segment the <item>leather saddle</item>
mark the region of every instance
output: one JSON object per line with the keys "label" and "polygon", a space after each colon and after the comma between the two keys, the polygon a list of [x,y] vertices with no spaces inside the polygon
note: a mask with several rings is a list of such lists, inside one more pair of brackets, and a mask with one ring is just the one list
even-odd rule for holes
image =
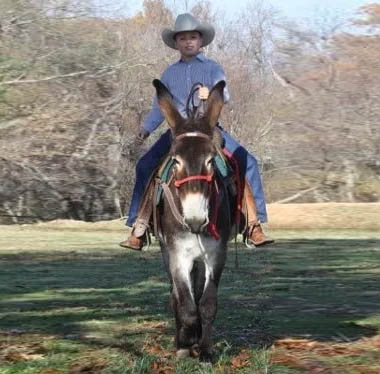
{"label": "leather saddle", "polygon": [[[144,196],[139,209],[138,217],[134,226],[134,233],[137,237],[141,236],[148,231],[153,231],[155,237],[159,238],[159,219],[158,208],[163,198],[163,183],[169,185],[173,174],[174,161],[168,154],[163,160],[158,168],[152,173],[145,191]],[[220,150],[214,158],[214,167],[219,179],[223,184],[231,199],[237,199],[237,207],[242,206],[242,188],[241,177],[236,169],[236,164]],[[239,224],[239,232],[242,232],[241,224]]]}

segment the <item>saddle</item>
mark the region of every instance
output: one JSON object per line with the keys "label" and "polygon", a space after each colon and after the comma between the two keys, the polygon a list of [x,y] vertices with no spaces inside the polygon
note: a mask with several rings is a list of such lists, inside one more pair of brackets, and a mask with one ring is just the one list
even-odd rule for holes
{"label": "saddle", "polygon": [[[147,232],[152,232],[156,238],[159,238],[159,219],[158,208],[164,197],[164,188],[170,184],[173,173],[174,161],[168,154],[163,160],[158,168],[152,173],[145,191],[144,196],[139,209],[139,214],[134,226],[134,233],[138,238]],[[248,205],[245,198],[246,194],[244,193],[245,183],[243,183],[237,160],[225,150],[219,150],[213,161],[215,170],[219,181],[223,186],[223,190],[229,194],[230,198],[236,201],[236,207],[233,218],[238,229],[238,233],[242,233],[246,228],[249,220],[248,213]],[[215,239],[219,238],[216,229],[216,223],[211,220],[209,226],[209,232]],[[211,207],[212,211],[216,207]],[[215,220],[217,215],[215,214]]]}

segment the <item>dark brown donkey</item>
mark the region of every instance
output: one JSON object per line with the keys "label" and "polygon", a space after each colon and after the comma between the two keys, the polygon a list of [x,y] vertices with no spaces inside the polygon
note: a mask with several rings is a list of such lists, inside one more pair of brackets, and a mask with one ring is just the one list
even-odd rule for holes
{"label": "dark brown donkey", "polygon": [[[217,310],[217,288],[226,260],[227,245],[233,224],[234,202],[223,187],[213,161],[220,145],[221,137],[216,126],[224,102],[223,97],[224,81],[219,82],[210,92],[203,115],[196,114],[188,119],[184,119],[173,104],[170,92],[158,79],[153,82],[156,88],[159,106],[172,131],[172,144],[170,155],[176,161],[172,177],[167,184],[163,184],[164,198],[159,209],[159,237],[164,260],[172,286],[172,301],[176,322],[176,339],[177,357],[195,356],[200,354],[201,359],[210,360],[212,352],[211,333]],[[214,231],[210,229],[210,225],[214,227]]]}

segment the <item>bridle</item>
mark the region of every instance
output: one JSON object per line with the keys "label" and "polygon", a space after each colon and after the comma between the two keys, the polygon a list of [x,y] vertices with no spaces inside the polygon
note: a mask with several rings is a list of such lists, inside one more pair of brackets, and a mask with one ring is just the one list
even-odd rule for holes
{"label": "bridle", "polygon": [[[179,211],[177,206],[175,203],[173,195],[169,187],[170,181],[169,184],[161,182],[161,185],[165,196],[169,204],[171,210],[174,216],[179,223],[184,227],[190,231],[190,228],[185,221],[184,217]],[[174,179],[174,184],[177,189],[181,187],[182,185],[191,181],[199,180],[204,181],[210,184],[214,179],[214,175],[212,174],[210,175],[197,175],[191,176],[178,180]],[[210,136],[198,131],[192,132],[187,132],[175,137],[175,141],[181,140],[181,139],[189,137],[198,137],[206,139],[211,140]]]}
{"label": "bridle", "polygon": [[[190,181],[201,180],[203,180],[207,182],[207,183],[211,183],[213,179],[213,175],[193,175],[195,176],[191,176],[178,180],[174,180],[174,185],[178,188],[183,184],[184,184]],[[194,131],[196,132],[187,132],[176,137],[175,140],[178,141],[184,138],[189,137],[200,137],[209,140],[211,140],[209,136],[201,132]]]}

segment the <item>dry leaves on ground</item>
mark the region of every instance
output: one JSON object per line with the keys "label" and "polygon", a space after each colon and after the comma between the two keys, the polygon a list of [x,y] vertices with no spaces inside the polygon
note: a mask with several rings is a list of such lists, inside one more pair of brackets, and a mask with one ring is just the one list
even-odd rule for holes
{"label": "dry leaves on ground", "polygon": [[60,374],[61,372],[60,370],[52,368],[46,368],[48,369],[43,369],[41,372],[41,374]]}
{"label": "dry leaves on ground", "polygon": [[76,362],[69,366],[69,374],[79,374],[86,373],[97,374],[101,374],[104,368],[108,365],[108,361],[102,358],[97,358],[89,357],[85,358],[82,358]]}
{"label": "dry leaves on ground", "polygon": [[276,354],[272,356],[271,363],[274,364],[278,364],[290,367],[296,369],[300,369],[305,371],[309,374],[332,374],[331,370],[325,367],[323,363],[316,360],[312,360],[290,354]]}
{"label": "dry leaves on ground", "polygon": [[12,362],[29,361],[38,360],[43,358],[45,353],[46,353],[46,349],[42,345],[38,344],[0,344],[0,360],[8,362]]}
{"label": "dry leaves on ground", "polygon": [[278,340],[274,345],[274,349],[279,348],[284,349],[293,353],[293,354],[305,352],[312,352],[322,356],[335,356],[339,355],[348,356],[357,356],[364,353],[369,349],[366,349],[359,344],[355,343],[342,343],[340,344],[322,343],[306,339],[293,339],[289,338]]}
{"label": "dry leaves on ground", "polygon": [[235,368],[240,368],[249,367],[251,363],[250,364],[250,360],[251,356],[247,350],[243,349],[239,352],[239,354],[232,357],[231,362],[231,366]]}
{"label": "dry leaves on ground", "polygon": [[144,327],[147,327],[155,329],[163,329],[167,327],[168,326],[168,322],[160,321],[145,321],[143,324]]}
{"label": "dry leaves on ground", "polygon": [[151,373],[154,374],[174,374],[174,368],[167,365],[166,361],[156,360],[152,362],[151,369]]}
{"label": "dry leaves on ground", "polygon": [[[311,358],[310,353],[312,353],[316,356],[327,357],[334,357],[338,356],[351,357],[356,357],[362,355],[371,350],[377,350],[380,345],[380,339],[377,337],[373,338],[366,338],[354,343],[343,343],[335,344],[318,342],[306,339],[294,339],[290,338],[278,340],[272,348],[271,364],[278,364],[306,371],[309,374],[328,374],[332,373],[331,369],[327,368],[326,364],[316,359]],[[355,368],[357,373],[373,374],[379,372],[363,365],[355,366],[350,365],[350,369]]]}
{"label": "dry leaves on ground", "polygon": [[163,358],[169,358],[173,356],[174,356],[174,352],[167,349],[164,349],[160,344],[153,342],[149,342],[145,344],[143,348],[143,352],[149,354],[159,356]]}

